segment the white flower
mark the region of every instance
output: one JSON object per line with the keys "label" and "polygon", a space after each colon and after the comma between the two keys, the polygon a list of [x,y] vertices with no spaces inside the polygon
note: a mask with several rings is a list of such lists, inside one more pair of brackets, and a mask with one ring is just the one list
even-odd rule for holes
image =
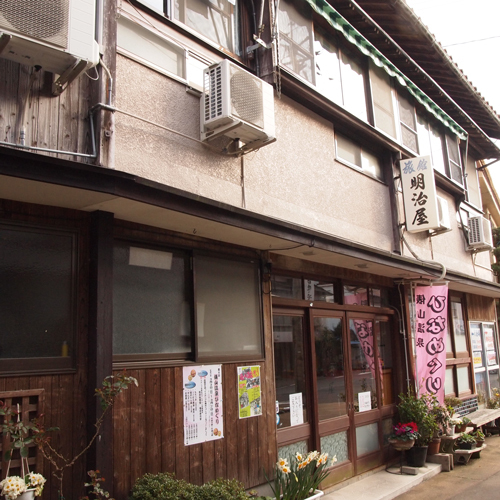
{"label": "white flower", "polygon": [[35,488],[35,496],[40,496],[42,493],[44,485],[46,481],[46,480],[41,474],[30,472],[27,476],[28,479],[29,477],[29,487],[31,488]]}
{"label": "white flower", "polygon": [[18,476],[9,476],[0,482],[1,494],[6,496],[6,500],[14,500],[20,495],[25,492],[27,488],[24,479]]}

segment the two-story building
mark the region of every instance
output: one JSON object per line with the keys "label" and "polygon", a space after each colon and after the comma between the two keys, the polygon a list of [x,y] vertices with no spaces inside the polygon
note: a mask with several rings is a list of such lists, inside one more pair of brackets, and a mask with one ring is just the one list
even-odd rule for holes
{"label": "two-story building", "polygon": [[[399,392],[415,384],[412,320],[415,285],[448,284],[445,394],[483,402],[500,382],[495,306],[500,290],[490,266],[491,233],[481,197],[477,166],[500,158],[492,137],[500,138],[500,119],[447,57],[403,1],[288,0],[274,1],[212,0],[4,0],[0,8],[0,394],[44,413],[47,426],[61,427],[51,442],[67,456],[79,452],[99,412],[93,390],[105,376],[125,369],[140,382],[121,395],[94,449],[66,475],[64,496],[81,496],[86,469],[100,468],[115,499],[125,499],[134,481],[145,473],[164,471],[198,484],[220,477],[239,479],[249,488],[264,484],[279,455],[315,449],[337,456],[325,487],[383,465],[391,452],[387,444]],[[437,222],[431,228],[423,217],[407,220],[408,198],[403,199],[401,161],[426,156],[432,164]],[[49,480],[45,496],[57,497],[57,482],[50,479],[50,464],[32,456]],[[214,427],[214,401],[222,406]],[[259,374],[242,388],[247,373]],[[418,231],[407,230],[417,220]]]}

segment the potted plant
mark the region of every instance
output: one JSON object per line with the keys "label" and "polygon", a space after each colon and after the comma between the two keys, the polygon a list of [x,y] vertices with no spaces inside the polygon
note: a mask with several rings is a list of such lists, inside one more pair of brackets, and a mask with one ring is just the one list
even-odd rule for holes
{"label": "potted plant", "polygon": [[428,446],[439,428],[434,416],[431,410],[434,405],[435,397],[428,394],[420,396],[416,396],[412,391],[407,394],[399,394],[400,403],[397,405],[400,421],[406,422],[414,422],[417,426],[419,435],[415,441],[415,445],[407,451],[407,459],[408,465],[415,467],[422,467],[425,463]]}
{"label": "potted plant", "polygon": [[[2,432],[10,441],[9,448],[5,451],[4,459],[7,463],[7,470],[5,479],[0,482],[0,493],[8,500],[14,500],[18,498],[21,500],[31,500],[36,496],[41,496],[46,479],[40,474],[29,471],[28,458],[29,450],[28,445],[33,442],[33,435],[36,425],[30,422],[26,424],[21,420],[19,406],[15,409],[11,407],[6,407],[0,400],[0,416],[3,416]],[[15,451],[18,451],[21,463],[21,476],[13,475],[9,476],[10,465]]]}
{"label": "potted plant", "polygon": [[410,449],[414,444],[416,439],[419,437],[417,425],[413,422],[406,423],[399,423],[393,427],[393,431],[389,438],[389,442],[396,450],[400,451]]}
{"label": "potted plant", "polygon": [[467,427],[471,422],[471,420],[467,417],[463,417],[460,419],[456,419],[452,421],[455,425],[455,432],[457,433],[461,433],[465,432]]}
{"label": "potted plant", "polygon": [[459,449],[463,449],[468,450],[474,449],[476,446],[476,438],[470,434],[464,432],[460,436],[456,441],[458,450]]}
{"label": "potted plant", "polygon": [[[290,465],[287,459],[280,458],[275,467],[274,481],[268,481],[271,488],[276,499],[289,500],[310,500],[318,498],[323,495],[323,492],[317,489],[319,485],[328,475],[327,467],[328,457],[327,453],[321,454],[317,451],[312,451],[307,456],[297,453]],[[334,457],[331,461],[331,465],[338,460]]]}
{"label": "potted plant", "polygon": [[475,437],[476,441],[476,446],[478,447],[482,447],[485,441],[485,434],[479,429],[478,429],[472,433],[471,434]]}

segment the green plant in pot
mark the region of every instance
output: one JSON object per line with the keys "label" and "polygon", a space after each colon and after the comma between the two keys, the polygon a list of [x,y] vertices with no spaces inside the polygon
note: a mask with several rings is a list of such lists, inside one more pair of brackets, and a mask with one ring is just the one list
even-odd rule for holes
{"label": "green plant in pot", "polygon": [[435,397],[431,395],[427,394],[420,396],[415,395],[412,391],[408,393],[399,395],[400,402],[397,407],[400,421],[405,422],[414,422],[417,426],[419,435],[415,441],[415,446],[406,452],[408,465],[416,467],[420,467],[424,465],[427,454],[427,448],[434,436],[438,433],[439,427],[434,414],[432,413],[432,409],[435,405]]}
{"label": "green plant in pot", "polygon": [[399,395],[400,402],[397,407],[399,415],[400,421],[407,422],[414,422],[417,426],[419,435],[415,443],[416,446],[427,446],[432,439],[439,428],[435,416],[432,412],[433,402],[434,397],[428,394],[417,396],[413,393]]}
{"label": "green plant in pot", "polygon": [[485,434],[479,429],[478,429],[471,433],[471,435],[475,437],[476,441],[476,445],[477,447],[481,447],[484,443],[485,439]]}
{"label": "green plant in pot", "polygon": [[458,449],[472,449],[476,447],[476,440],[475,436],[472,435],[467,433],[462,433],[458,439],[456,441]]}

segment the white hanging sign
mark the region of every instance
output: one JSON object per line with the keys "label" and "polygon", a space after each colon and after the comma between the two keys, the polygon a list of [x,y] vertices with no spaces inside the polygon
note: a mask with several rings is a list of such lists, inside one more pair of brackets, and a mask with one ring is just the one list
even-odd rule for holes
{"label": "white hanging sign", "polygon": [[422,156],[400,161],[400,167],[402,183],[403,196],[407,230],[414,233],[439,228],[439,222],[434,174],[430,156]]}

